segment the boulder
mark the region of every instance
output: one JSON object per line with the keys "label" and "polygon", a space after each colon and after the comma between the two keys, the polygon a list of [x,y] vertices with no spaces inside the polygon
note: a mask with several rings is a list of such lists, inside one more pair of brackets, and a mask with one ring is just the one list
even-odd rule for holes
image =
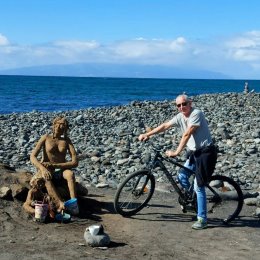
{"label": "boulder", "polygon": [[14,198],[23,201],[25,200],[30,186],[29,182],[32,177],[32,173],[26,172],[16,172],[14,168],[7,166],[9,165],[1,164],[0,162],[0,198],[9,200]]}

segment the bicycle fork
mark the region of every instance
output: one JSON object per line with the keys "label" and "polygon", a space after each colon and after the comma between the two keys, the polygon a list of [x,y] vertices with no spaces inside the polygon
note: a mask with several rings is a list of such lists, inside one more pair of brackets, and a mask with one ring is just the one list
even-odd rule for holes
{"label": "bicycle fork", "polygon": [[[144,193],[147,192],[148,192],[147,183],[148,185],[149,178],[144,176],[139,176],[133,188],[132,192],[133,192],[135,196],[139,196]],[[141,180],[144,179],[144,181]],[[150,175],[150,170],[149,173]]]}

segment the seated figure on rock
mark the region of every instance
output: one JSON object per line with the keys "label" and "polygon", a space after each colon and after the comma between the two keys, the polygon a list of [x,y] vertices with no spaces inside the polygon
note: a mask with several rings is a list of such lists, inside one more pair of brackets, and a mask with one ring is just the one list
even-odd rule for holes
{"label": "seated figure on rock", "polygon": [[[68,127],[68,121],[63,117],[58,117],[53,120],[53,134],[46,134],[41,137],[37,143],[31,154],[30,159],[33,165],[35,165],[38,171],[33,177],[31,183],[34,178],[42,178],[45,180],[45,184],[48,194],[55,205],[57,212],[64,210],[64,201],[67,199],[71,199],[76,198],[76,189],[75,176],[72,169],[78,166],[78,161],[75,149],[70,139],[67,135]],[[38,160],[38,155],[42,150],[42,156],[41,160]]]}

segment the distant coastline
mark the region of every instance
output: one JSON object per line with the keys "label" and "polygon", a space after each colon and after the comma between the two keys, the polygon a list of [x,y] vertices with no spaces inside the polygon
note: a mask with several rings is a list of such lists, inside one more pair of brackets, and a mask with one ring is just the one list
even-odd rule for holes
{"label": "distant coastline", "polygon": [[43,76],[57,76],[80,77],[101,77],[134,78],[159,78],[157,79],[167,78],[171,79],[176,78],[181,78],[188,79],[186,78],[199,79],[203,78],[206,79],[232,79],[227,75],[214,71],[184,68],[174,67],[176,66],[156,65],[126,64],[103,63],[76,63],[78,64],[56,65],[34,66],[30,67],[26,67],[4,70],[0,70],[0,75],[20,75]]}

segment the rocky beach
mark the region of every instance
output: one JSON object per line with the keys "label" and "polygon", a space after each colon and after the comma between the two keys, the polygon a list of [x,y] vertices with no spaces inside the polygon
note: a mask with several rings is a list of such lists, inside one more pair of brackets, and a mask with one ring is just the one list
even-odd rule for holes
{"label": "rocky beach", "polygon": [[[77,151],[80,161],[79,165],[75,171],[78,177],[88,185],[109,185],[115,187],[125,175],[143,167],[144,159],[149,152],[149,146],[145,145],[137,140],[138,135],[148,127],[152,128],[171,118],[177,112],[172,99],[161,102],[146,101],[142,102],[133,101],[130,105],[62,112],[45,113],[34,111],[27,113],[17,113],[0,115],[1,126],[0,131],[1,142],[0,151],[0,162],[8,165],[17,169],[35,172],[35,168],[31,164],[29,158],[31,152],[41,135],[51,132],[52,120],[59,115],[65,116],[70,123],[69,135]],[[228,93],[226,94],[219,94],[201,95],[192,97],[194,106],[199,108],[205,113],[214,139],[219,148],[218,161],[216,168],[216,173],[224,174],[233,178],[246,188],[258,190],[260,178],[259,170],[260,166],[260,113],[260,93],[245,94],[241,93]],[[174,149],[178,143],[180,138],[177,130],[173,129],[159,135],[152,140],[163,149],[165,147]]]}
{"label": "rocky beach", "polygon": [[[14,182],[13,178],[20,173],[35,173],[35,168],[30,164],[29,156],[40,136],[51,132],[52,120],[57,116],[65,116],[70,123],[69,135],[76,149],[80,162],[75,171],[78,181],[89,189],[89,197],[81,204],[86,212],[82,218],[74,220],[69,224],[51,223],[43,226],[31,221],[23,211],[19,199],[8,200],[0,199],[0,216],[1,224],[0,247],[0,259],[7,259],[40,259],[165,259],[169,259],[174,256],[178,259],[189,259],[200,255],[200,259],[208,259],[209,256],[215,259],[258,259],[259,253],[258,245],[259,241],[260,197],[260,177],[259,173],[260,159],[260,114],[260,93],[224,93],[193,96],[193,106],[201,109],[206,115],[214,140],[218,147],[218,158],[215,173],[230,176],[240,184],[245,198],[245,204],[238,220],[227,228],[211,221],[208,230],[201,235],[191,230],[192,216],[183,214],[178,207],[177,199],[168,193],[169,186],[160,172],[156,172],[157,190],[149,206],[133,218],[124,218],[113,211],[113,200],[116,187],[127,174],[144,167],[147,156],[150,152],[149,144],[139,142],[137,138],[139,134],[171,118],[177,111],[173,99],[160,102],[144,101],[145,102],[133,101],[129,105],[112,107],[47,113],[39,112],[4,114],[0,115],[0,142],[1,186],[7,180]],[[101,223],[112,239],[109,248],[93,249],[86,247],[83,236],[86,227],[95,223]],[[177,147],[180,137],[177,130],[172,129],[167,132],[151,138],[152,142],[163,150]],[[173,174],[177,173],[178,168],[172,168]],[[194,241],[201,242],[199,248]],[[179,159],[184,162],[184,154]],[[25,179],[30,175],[24,175]]]}

